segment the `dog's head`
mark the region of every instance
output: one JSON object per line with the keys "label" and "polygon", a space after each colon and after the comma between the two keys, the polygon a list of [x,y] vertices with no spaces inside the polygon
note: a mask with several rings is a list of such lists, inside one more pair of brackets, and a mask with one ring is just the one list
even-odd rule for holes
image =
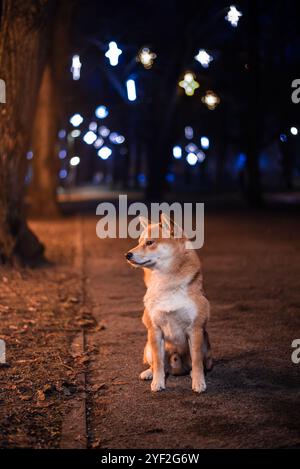
{"label": "dog's head", "polygon": [[185,251],[185,246],[186,238],[181,228],[173,223],[165,214],[162,213],[160,223],[154,224],[150,224],[146,218],[140,216],[140,222],[143,229],[138,245],[126,253],[125,256],[128,262],[135,267],[146,267],[150,269],[154,269],[166,271],[170,269],[175,259]]}

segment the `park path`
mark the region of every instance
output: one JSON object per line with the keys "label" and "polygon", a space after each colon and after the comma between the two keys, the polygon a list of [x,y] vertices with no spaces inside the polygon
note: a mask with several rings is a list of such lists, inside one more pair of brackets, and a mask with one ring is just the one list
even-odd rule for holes
{"label": "park path", "polygon": [[300,447],[300,366],[291,362],[291,342],[300,336],[300,221],[294,212],[264,212],[253,214],[236,211],[205,213],[205,244],[200,253],[203,262],[204,286],[212,307],[210,333],[215,363],[214,370],[207,377],[207,392],[198,396],[192,392],[189,377],[169,378],[166,392],[151,395],[149,383],[139,381],[138,376],[143,369],[142,358],[146,332],[141,321],[144,290],[141,271],[131,268],[124,259],[124,253],[136,243],[131,240],[99,240],[96,235],[97,216],[64,217],[58,220],[32,222],[31,226],[46,246],[46,254],[51,263],[36,269],[0,267],[0,338],[7,344],[7,364],[0,366],[0,447],[61,448],[221,448],[258,447]]}
{"label": "park path", "polygon": [[142,357],[146,333],[141,321],[144,289],[141,272],[128,266],[123,255],[135,242],[131,240],[100,240],[95,235],[96,218],[83,218],[83,240],[85,291],[86,303],[97,323],[97,327],[86,331],[86,344],[91,356],[86,372],[88,446],[96,448],[217,448],[300,446],[300,369],[291,362],[291,341],[300,335],[299,242],[299,223],[289,214],[284,217],[271,214],[249,215],[229,213],[225,215],[206,215],[205,246],[201,252],[204,270],[205,289],[212,305],[212,315],[210,329],[216,367],[207,378],[208,391],[200,396],[192,393],[189,377],[168,378],[166,392],[151,395],[149,383],[138,381],[138,375],[143,368]]}

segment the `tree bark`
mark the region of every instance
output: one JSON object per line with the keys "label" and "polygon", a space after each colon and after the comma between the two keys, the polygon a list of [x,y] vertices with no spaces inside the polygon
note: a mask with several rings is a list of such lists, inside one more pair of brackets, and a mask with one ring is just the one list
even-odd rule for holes
{"label": "tree bark", "polygon": [[65,74],[68,52],[68,42],[70,19],[71,5],[69,0],[60,0],[56,10],[56,16],[51,33],[51,38],[47,58],[47,64],[44,71],[39,93],[32,138],[33,162],[32,160],[33,178],[29,187],[29,193],[30,215],[37,217],[53,217],[61,215],[57,199],[57,174],[59,167],[56,151],[57,133],[59,129],[59,122],[64,121],[64,102]]}
{"label": "tree bark", "polygon": [[33,143],[32,147],[33,153],[33,162],[32,166],[33,172],[33,178],[30,186],[29,193],[30,215],[38,217],[44,216],[51,217],[56,217],[59,213],[56,194],[57,180],[57,172],[55,156],[55,152],[57,129],[57,116],[56,107],[57,107],[52,73],[48,62],[44,70],[38,97],[37,111],[36,111],[33,130]]}
{"label": "tree bark", "polygon": [[0,139],[1,143],[0,152],[0,262],[12,261],[17,255],[22,261],[29,263],[42,257],[43,247],[27,226],[24,214],[24,183],[27,167],[25,154],[29,145],[31,130],[31,124],[34,114],[38,90],[45,59],[45,48],[47,32],[47,21],[51,14],[53,2],[49,0],[5,0],[2,9],[0,36],[0,75],[6,84],[6,104],[0,104]]}

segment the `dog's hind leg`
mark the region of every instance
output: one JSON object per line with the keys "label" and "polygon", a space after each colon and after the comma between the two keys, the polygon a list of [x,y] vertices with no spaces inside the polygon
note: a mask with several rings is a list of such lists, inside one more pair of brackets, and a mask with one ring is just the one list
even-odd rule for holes
{"label": "dog's hind leg", "polygon": [[203,344],[203,360],[204,368],[205,372],[210,372],[213,368],[213,360],[212,356],[211,347],[207,330],[204,327],[203,334],[203,339],[204,337]]}
{"label": "dog's hind leg", "polygon": [[147,342],[144,349],[144,360],[143,358],[144,363],[150,365],[150,367],[142,372],[141,372],[139,377],[140,377],[141,380],[152,380],[153,376],[152,367],[152,353],[151,348],[149,343]]}
{"label": "dog's hind leg", "polygon": [[153,376],[152,369],[151,367],[146,370],[140,373],[140,376],[139,376],[141,380],[152,380]]}

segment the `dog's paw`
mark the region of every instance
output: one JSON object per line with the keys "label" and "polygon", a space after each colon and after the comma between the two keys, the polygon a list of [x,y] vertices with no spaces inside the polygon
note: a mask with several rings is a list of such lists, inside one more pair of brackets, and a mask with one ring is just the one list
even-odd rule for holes
{"label": "dog's paw", "polygon": [[206,388],[206,384],[204,379],[200,380],[193,380],[192,383],[192,390],[195,392],[200,393],[205,392]]}
{"label": "dog's paw", "polygon": [[153,376],[151,368],[150,368],[146,370],[142,372],[141,372],[139,376],[141,380],[150,380],[154,377]]}
{"label": "dog's paw", "polygon": [[160,391],[165,390],[165,380],[163,379],[153,379],[151,385],[151,390],[152,392],[156,392]]}

